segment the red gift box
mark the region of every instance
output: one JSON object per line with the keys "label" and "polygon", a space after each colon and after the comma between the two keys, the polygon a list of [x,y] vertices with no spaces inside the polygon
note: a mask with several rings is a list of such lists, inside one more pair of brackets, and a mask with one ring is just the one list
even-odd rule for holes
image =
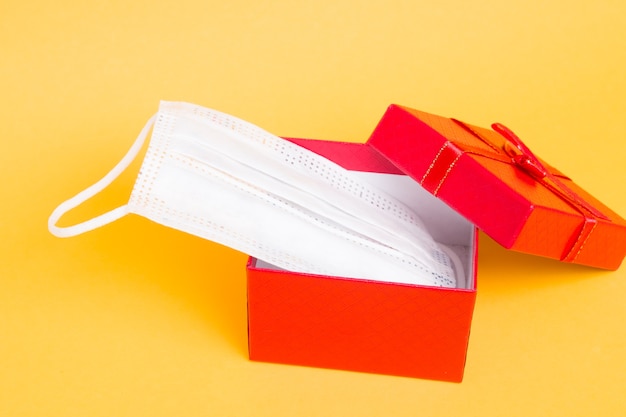
{"label": "red gift box", "polygon": [[416,210],[435,239],[454,248],[463,260],[466,278],[462,288],[451,289],[304,274],[288,272],[251,258],[248,264],[248,317],[250,358],[254,360],[455,381],[462,379],[476,291],[475,270],[478,236],[474,226],[393,166],[369,146],[362,144],[303,140],[293,141],[334,161],[397,198]]}
{"label": "red gift box", "polygon": [[510,131],[497,124],[492,131],[450,119],[391,105],[366,144],[290,139],[296,143],[334,161],[401,200],[417,211],[435,239],[454,248],[463,260],[466,278],[459,288],[452,289],[293,273],[250,258],[247,266],[248,284],[249,356],[253,360],[461,382],[463,374],[476,292],[477,226],[505,247],[571,262],[616,270],[626,253],[626,222],[555,169],[539,159]]}

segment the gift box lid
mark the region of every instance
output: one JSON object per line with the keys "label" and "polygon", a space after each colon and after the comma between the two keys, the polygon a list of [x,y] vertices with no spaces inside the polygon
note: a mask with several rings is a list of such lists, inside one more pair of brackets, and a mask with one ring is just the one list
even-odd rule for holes
{"label": "gift box lid", "polygon": [[454,119],[435,115],[392,104],[383,116],[367,143],[400,170],[418,182],[427,190],[461,214],[505,248],[574,263],[613,270],[618,268],[626,253],[626,221],[617,214],[581,188],[565,175],[537,157],[511,130],[500,124],[494,124],[491,129],[479,127]]}

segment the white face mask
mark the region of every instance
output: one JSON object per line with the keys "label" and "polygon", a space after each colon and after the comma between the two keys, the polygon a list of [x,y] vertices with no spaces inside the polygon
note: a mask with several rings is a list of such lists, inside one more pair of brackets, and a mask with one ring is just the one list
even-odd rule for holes
{"label": "white face mask", "polygon": [[[161,224],[232,247],[281,268],[297,272],[447,287],[456,287],[455,273],[462,282],[460,262],[453,252],[433,240],[416,214],[403,204],[368,184],[357,180],[349,171],[322,157],[246,122],[213,110],[186,103],[162,102],[158,113],[150,119],[125,157],[100,181],[59,206],[50,216],[49,229],[55,236],[64,237],[77,235],[104,225],[129,213],[141,215]],[[62,215],[99,192],[112,182],[136,157],[153,125],[152,137],[128,204],[69,228],[55,225]]]}

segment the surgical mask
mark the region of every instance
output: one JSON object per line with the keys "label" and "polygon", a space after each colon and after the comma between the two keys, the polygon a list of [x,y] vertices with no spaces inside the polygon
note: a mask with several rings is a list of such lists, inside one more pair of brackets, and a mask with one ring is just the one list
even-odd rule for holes
{"label": "surgical mask", "polygon": [[[58,237],[70,237],[100,227],[130,213],[143,216],[153,221],[236,249],[280,268],[296,272],[435,286],[454,287],[462,271],[459,261],[452,251],[434,241],[417,215],[405,205],[369,184],[359,180],[350,172],[329,160],[240,119],[192,104],[176,102],[162,102],[158,112],[147,123],[126,155],[104,178],[58,207],[49,218],[49,230]],[[63,214],[100,192],[124,171],[141,150],[151,130],[151,139],[128,203],[99,216],[73,226],[59,227],[57,223]]]}

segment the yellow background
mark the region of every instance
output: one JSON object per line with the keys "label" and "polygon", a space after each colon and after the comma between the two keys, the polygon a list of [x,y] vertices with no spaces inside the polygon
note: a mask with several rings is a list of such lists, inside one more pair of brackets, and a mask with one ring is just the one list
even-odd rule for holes
{"label": "yellow background", "polygon": [[[161,99],[188,101],[234,114],[280,135],[364,141],[391,102],[485,126],[496,120],[514,129],[540,156],[554,164],[616,211],[625,216],[626,4],[622,1],[459,0],[285,1],[208,0],[148,1],[2,1],[0,11],[0,415],[5,416],[433,416],[625,415],[626,411],[626,268],[611,273],[508,252],[485,237],[481,244],[479,288],[464,383],[459,384],[251,362],[246,357],[245,255],[132,216],[79,238],[57,239],[47,233],[46,219],[56,205],[97,180],[120,159]],[[91,216],[126,201],[136,173],[137,164],[105,194],[63,219],[66,223]]]}

